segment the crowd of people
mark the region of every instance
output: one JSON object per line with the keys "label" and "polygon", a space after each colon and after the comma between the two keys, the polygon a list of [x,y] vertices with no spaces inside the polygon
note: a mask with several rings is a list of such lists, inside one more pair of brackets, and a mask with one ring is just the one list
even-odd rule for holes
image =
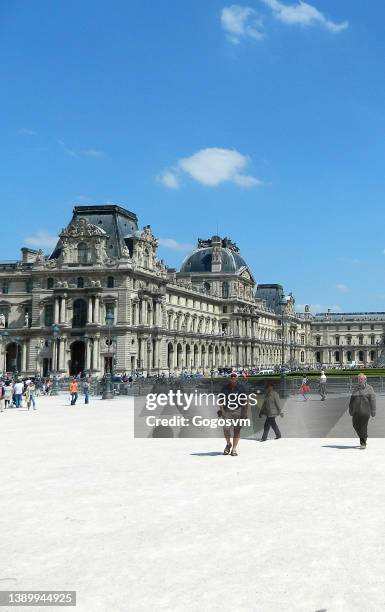
{"label": "crowd of people", "polygon": [[31,409],[36,410],[36,397],[41,391],[41,386],[37,387],[36,381],[32,379],[21,380],[8,377],[0,380],[0,412],[4,412],[4,410],[11,407],[20,408],[24,403],[29,411]]}
{"label": "crowd of people", "polygon": [[[4,412],[8,408],[25,408],[35,410],[37,409],[37,397],[51,395],[53,387],[53,380],[49,378],[40,378],[40,377],[21,379],[16,376],[7,375],[0,379],[0,412]],[[84,400],[87,405],[89,402],[91,386],[89,379],[85,378],[81,380],[74,376],[70,381],[69,385],[70,401],[71,405],[75,405],[81,390],[84,395]]]}

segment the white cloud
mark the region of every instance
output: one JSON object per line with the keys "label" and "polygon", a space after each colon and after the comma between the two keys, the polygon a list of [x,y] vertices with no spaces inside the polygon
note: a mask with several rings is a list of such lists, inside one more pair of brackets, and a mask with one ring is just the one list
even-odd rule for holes
{"label": "white cloud", "polygon": [[336,285],[336,289],[341,293],[348,293],[350,290],[350,288],[346,285],[342,283],[340,283]]}
{"label": "white cloud", "polygon": [[262,24],[261,18],[255,9],[247,6],[231,5],[231,6],[223,8],[221,14],[221,25],[226,34],[228,41],[234,44],[239,44],[242,38],[250,38],[256,40],[261,40],[263,37],[263,33],[261,32]]}
{"label": "white cloud", "polygon": [[180,183],[178,178],[175,172],[170,170],[166,170],[158,176],[158,179],[161,184],[166,187],[172,189],[177,189],[180,187]]}
{"label": "white cloud", "polygon": [[52,235],[47,232],[43,231],[38,231],[35,235],[25,238],[24,241],[28,246],[39,248],[53,248],[56,244],[58,240],[57,236]]}
{"label": "white cloud", "polygon": [[106,155],[104,151],[93,149],[89,149],[82,151],[82,153],[84,156],[96,158],[101,158],[106,157]]}
{"label": "white cloud", "polygon": [[225,182],[231,182],[241,187],[252,187],[264,184],[260,180],[250,175],[242,174],[249,162],[249,158],[235,150],[218,148],[213,147],[200,150],[192,156],[180,159],[177,163],[178,169],[186,174],[199,183],[210,187],[214,187]]}
{"label": "white cloud", "polygon": [[20,135],[31,136],[36,136],[38,135],[36,131],[26,128],[22,128],[18,130],[18,134]]}
{"label": "white cloud", "polygon": [[65,154],[71,157],[77,158],[81,156],[85,157],[100,158],[105,158],[106,154],[104,151],[96,149],[86,149],[79,151],[70,148],[66,145],[64,141],[58,140],[57,142]]}
{"label": "white cloud", "polygon": [[71,157],[78,157],[77,153],[73,150],[67,147],[65,143],[61,140],[59,140],[57,141],[59,145],[66,154]]}
{"label": "white cloud", "polygon": [[188,243],[180,243],[175,240],[171,238],[159,238],[158,240],[159,246],[160,246],[178,251],[190,251],[194,248],[192,244]]}
{"label": "white cloud", "polygon": [[329,20],[315,7],[301,0],[298,3],[290,5],[283,4],[280,0],[260,0],[265,4],[272,9],[274,16],[280,21],[288,25],[299,25],[307,27],[317,25],[321,26],[334,33],[337,33],[344,30],[348,27],[348,22],[346,21],[338,23]]}

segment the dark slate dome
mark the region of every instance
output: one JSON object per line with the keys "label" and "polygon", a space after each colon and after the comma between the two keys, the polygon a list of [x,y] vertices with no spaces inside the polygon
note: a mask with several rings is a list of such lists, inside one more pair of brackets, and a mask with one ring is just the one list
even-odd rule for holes
{"label": "dark slate dome", "polygon": [[[199,248],[190,255],[186,257],[182,264],[180,271],[182,273],[211,272],[213,247],[207,247],[205,248]],[[229,248],[225,248],[221,247],[221,272],[235,273],[244,267],[248,267],[246,263],[240,255]]]}

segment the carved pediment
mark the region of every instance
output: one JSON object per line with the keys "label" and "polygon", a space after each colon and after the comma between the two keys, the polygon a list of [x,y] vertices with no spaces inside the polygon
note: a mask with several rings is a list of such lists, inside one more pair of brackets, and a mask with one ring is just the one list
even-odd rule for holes
{"label": "carved pediment", "polygon": [[60,235],[60,238],[72,238],[76,239],[97,236],[102,236],[107,237],[106,231],[96,225],[92,224],[82,217],[80,217],[73,220],[66,229],[63,230]]}

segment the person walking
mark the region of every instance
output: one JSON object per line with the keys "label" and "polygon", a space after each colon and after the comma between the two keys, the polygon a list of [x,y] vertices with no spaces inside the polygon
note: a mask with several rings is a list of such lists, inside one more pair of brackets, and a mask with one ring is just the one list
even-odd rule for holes
{"label": "person walking", "polygon": [[4,396],[5,394],[4,389],[4,385],[3,381],[0,381],[0,412],[4,412],[5,406],[5,401]]}
{"label": "person walking", "polygon": [[12,402],[13,394],[13,386],[10,380],[6,380],[4,387],[4,399],[5,409],[9,408]]}
{"label": "person walking", "polygon": [[25,397],[27,405],[29,411],[32,404],[33,410],[36,410],[36,388],[35,384],[32,380],[27,387],[25,394]]}
{"label": "person walking", "polygon": [[266,416],[263,435],[261,439],[261,443],[267,440],[268,434],[271,426],[275,434],[275,439],[279,439],[282,437],[278,426],[275,420],[277,416],[283,417],[279,395],[274,389],[273,383],[269,382],[266,388],[266,395],[259,413],[259,418]]}
{"label": "person walking", "polygon": [[78,397],[78,384],[75,377],[74,377],[71,382],[70,385],[70,389],[69,387],[71,398],[71,405],[75,405]]}
{"label": "person walking", "polygon": [[90,384],[88,380],[85,380],[83,384],[83,390],[85,398],[85,404],[89,404],[90,385]]}
{"label": "person walking", "polygon": [[[226,445],[223,454],[226,455],[238,456],[237,448],[241,430],[240,419],[247,419],[248,403],[247,390],[245,386],[238,382],[238,373],[232,372],[228,380],[222,389],[221,394],[221,401],[218,405],[222,406],[217,415],[223,417],[227,422],[223,428],[224,436],[226,440]],[[233,428],[233,444],[231,444],[231,431]]]}
{"label": "person walking", "polygon": [[301,384],[300,391],[303,397],[303,401],[307,401],[308,398],[307,395],[310,391],[310,387],[308,383],[307,377],[304,377]]}
{"label": "person walking", "polygon": [[15,383],[14,388],[14,392],[15,404],[16,408],[18,408],[22,406],[22,398],[24,390],[24,385],[22,381],[19,381]]}
{"label": "person walking", "polygon": [[326,388],[327,378],[324,371],[322,370],[321,372],[319,384],[319,388],[321,397],[321,401],[325,401],[326,397]]}
{"label": "person walking", "polygon": [[358,377],[358,384],[353,390],[349,404],[349,413],[352,418],[352,424],[360,440],[360,446],[362,450],[366,448],[368,434],[367,431],[368,422],[370,417],[375,417],[376,413],[376,397],[372,386],[367,383],[367,378],[365,374],[360,374]]}

